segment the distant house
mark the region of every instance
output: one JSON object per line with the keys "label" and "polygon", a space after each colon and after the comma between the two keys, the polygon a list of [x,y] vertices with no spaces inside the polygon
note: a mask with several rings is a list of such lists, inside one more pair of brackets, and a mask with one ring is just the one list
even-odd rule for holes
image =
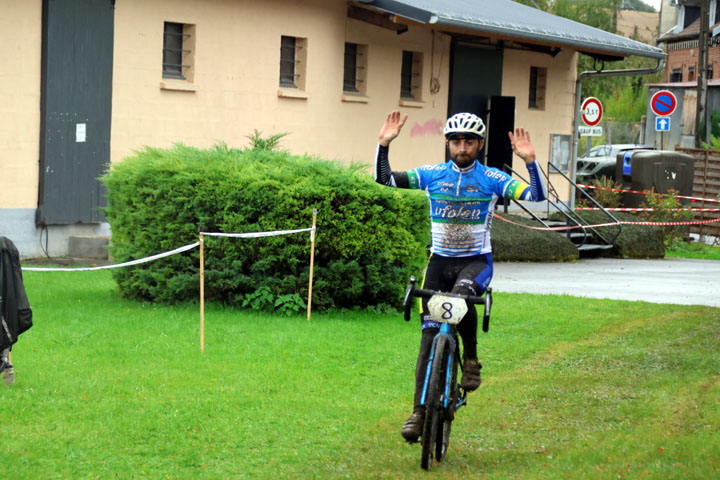
{"label": "distant house", "polygon": [[[700,6],[684,4],[683,0],[679,0],[673,5],[677,10],[677,24],[660,36],[658,43],[665,44],[668,55],[666,63],[667,82],[697,82],[698,50],[698,39],[700,31]],[[708,79],[720,78],[720,3],[716,0],[709,0],[710,7],[709,12],[710,44],[708,52]]]}
{"label": "distant house", "polygon": [[[292,152],[315,154],[344,161],[372,162],[379,128],[388,110],[399,109],[410,115],[404,134],[393,144],[391,158],[394,169],[406,169],[445,158],[442,127],[448,114],[471,110],[486,119],[489,133],[483,160],[494,167],[509,163],[522,172],[509,149],[506,132],[516,125],[530,129],[542,166],[550,161],[567,170],[575,111],[576,66],[579,53],[612,60],[637,55],[661,60],[666,55],[659,49],[506,0],[357,0],[62,0],[26,0],[0,3],[0,111],[0,235],[11,237],[24,257],[67,255],[70,236],[111,234],[100,209],[105,203],[103,188],[98,179],[110,163],[117,162],[143,146],[170,147],[175,141],[206,148],[221,140],[237,148],[247,145],[247,136],[257,129],[265,135],[288,132],[281,145]],[[557,190],[569,197],[569,189],[559,184]]]}
{"label": "distant house", "polygon": [[[697,98],[698,62],[698,54],[700,27],[700,7],[687,3],[683,0],[676,0],[663,5],[663,13],[667,9],[674,9],[676,24],[663,33],[657,41],[665,47],[667,52],[666,69],[666,78],[664,82],[650,85],[649,96],[660,90],[671,90],[677,99],[677,108],[671,119],[671,128],[664,139],[655,132],[654,122],[648,122],[646,129],[646,138],[648,142],[654,142],[659,147],[672,148],[676,145],[687,147],[693,147],[695,143]],[[707,74],[708,82],[708,112],[720,112],[720,2],[716,0],[709,0],[709,32],[710,40],[708,48]],[[648,119],[654,118],[654,114],[648,111]]]}

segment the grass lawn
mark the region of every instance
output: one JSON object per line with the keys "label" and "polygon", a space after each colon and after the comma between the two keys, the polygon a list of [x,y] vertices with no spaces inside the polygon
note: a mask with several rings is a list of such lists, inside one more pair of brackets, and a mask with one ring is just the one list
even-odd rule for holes
{"label": "grass lawn", "polygon": [[16,385],[8,388],[0,383],[0,474],[4,479],[91,478],[323,479],[328,478],[393,479],[541,479],[594,478],[708,479],[720,476],[720,309],[550,296],[496,293],[490,332],[479,336],[484,382],[455,421],[448,458],[430,474],[420,470],[420,446],[404,444],[399,430],[411,409],[414,363],[420,336],[418,322],[404,323],[400,314],[341,313],[286,318],[244,312],[210,304],[206,316],[206,352],[199,353],[199,312],[196,305],[170,307],[124,301],[107,271],[58,273],[24,272],[35,324],[15,346]]}
{"label": "grass lawn", "polygon": [[711,260],[720,260],[720,246],[713,246],[698,242],[682,242],[674,248],[666,250],[666,257],[677,258],[687,258]]}

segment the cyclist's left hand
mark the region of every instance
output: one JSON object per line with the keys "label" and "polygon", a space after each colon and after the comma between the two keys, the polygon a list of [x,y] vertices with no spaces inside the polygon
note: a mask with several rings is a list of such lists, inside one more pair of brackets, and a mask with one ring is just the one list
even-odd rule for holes
{"label": "cyclist's left hand", "polygon": [[529,132],[522,128],[517,128],[515,134],[508,132],[513,152],[524,160],[527,165],[535,161],[535,152],[531,141]]}

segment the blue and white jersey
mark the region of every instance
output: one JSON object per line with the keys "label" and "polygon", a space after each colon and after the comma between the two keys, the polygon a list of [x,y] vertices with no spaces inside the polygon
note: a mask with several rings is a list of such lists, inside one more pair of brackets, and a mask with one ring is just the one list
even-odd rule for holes
{"label": "blue and white jersey", "polygon": [[[541,201],[546,199],[545,188],[536,162],[527,165],[531,184],[527,184],[514,179],[509,175],[495,168],[486,167],[476,160],[471,166],[461,169],[453,161],[432,165],[425,165],[406,172],[393,172],[390,177],[378,167],[376,177],[380,183],[392,186],[425,190],[430,203],[431,235],[432,239],[431,252],[442,256],[455,257],[473,256],[491,252],[490,229],[495,206],[499,198],[506,198],[518,200]],[[380,148],[385,152],[378,152],[378,160],[387,159],[387,149]],[[407,184],[403,174],[407,174]],[[402,178],[401,183],[395,180]]]}

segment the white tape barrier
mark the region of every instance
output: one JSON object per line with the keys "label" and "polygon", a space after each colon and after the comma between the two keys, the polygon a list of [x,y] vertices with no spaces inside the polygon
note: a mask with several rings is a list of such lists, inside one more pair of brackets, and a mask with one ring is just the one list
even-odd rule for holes
{"label": "white tape barrier", "polygon": [[[139,259],[118,264],[92,267],[70,268],[23,267],[22,270],[27,271],[89,271],[116,268],[141,264],[190,250],[200,245],[200,241],[195,243],[186,245],[170,251],[165,252]],[[315,227],[302,229],[264,232],[246,233],[228,233],[206,232],[201,232],[202,235],[222,237],[249,238],[256,238],[306,232],[310,231],[314,233]]]}
{"label": "white tape barrier", "polygon": [[50,268],[28,267],[22,267],[22,271],[88,271],[105,269],[116,268],[140,264],[152,261],[189,250],[199,246],[199,242],[194,242],[196,243],[186,245],[170,251],[139,259],[118,264],[104,266],[73,268]]}
{"label": "white tape barrier", "polygon": [[245,233],[225,233],[205,232],[201,232],[202,235],[209,236],[225,237],[242,238],[255,238],[291,234],[311,231],[315,231],[315,227],[308,228],[292,230],[274,231],[267,232]]}

